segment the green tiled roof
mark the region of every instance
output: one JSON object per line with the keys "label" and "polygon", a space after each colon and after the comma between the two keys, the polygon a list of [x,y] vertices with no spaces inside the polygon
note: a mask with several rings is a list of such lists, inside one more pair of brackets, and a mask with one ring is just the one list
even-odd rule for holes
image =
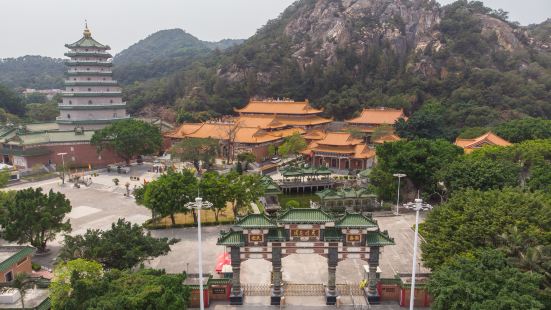
{"label": "green tiled roof", "polygon": [[9,144],[22,145],[26,145],[45,144],[52,143],[75,142],[86,142],[90,141],[95,131],[83,131],[82,134],[76,134],[72,131],[51,131],[49,132],[43,132],[31,133],[17,136],[9,142]]}
{"label": "green tiled roof", "polygon": [[48,297],[41,303],[36,308],[35,306],[35,310],[47,310],[51,309],[51,301],[49,297]]}
{"label": "green tiled roof", "polygon": [[329,215],[323,211],[319,209],[304,209],[298,208],[294,209],[289,209],[279,216],[278,222],[283,223],[319,223],[334,222],[334,219]]}
{"label": "green tiled roof", "polygon": [[375,232],[368,232],[367,237],[367,246],[379,246],[394,245],[394,239],[389,237],[387,231],[383,232],[377,231]]}
{"label": "green tiled roof", "polygon": [[336,222],[336,227],[341,228],[367,228],[378,227],[378,225],[371,219],[365,216],[358,213],[346,213],[340,220]]}
{"label": "green tiled roof", "polygon": [[82,72],[78,71],[74,72],[68,71],[70,72],[66,72],[66,75],[73,76],[112,76],[112,72]]}
{"label": "green tiled roof", "polygon": [[239,231],[231,231],[230,229],[230,231],[226,233],[223,231],[220,232],[221,234],[217,241],[217,245],[232,246],[244,246],[245,243],[243,234]]}
{"label": "green tiled roof", "polygon": [[326,167],[318,167],[320,168],[312,167],[297,167],[289,166],[282,169],[281,170],[284,177],[306,176],[325,175],[329,175],[333,172]]}
{"label": "green tiled roof", "polygon": [[112,67],[113,65],[114,64],[110,62],[90,61],[65,61],[65,65],[70,66],[87,66],[106,67]]}
{"label": "green tiled roof", "polygon": [[327,189],[320,191],[316,192],[316,194],[321,200],[328,199],[336,199],[359,198],[376,198],[376,196],[371,193],[368,189],[364,188],[354,189],[356,188],[342,188],[338,190],[331,189]]}
{"label": "green tiled roof", "polygon": [[58,105],[60,111],[61,110],[94,110],[113,109],[124,109],[126,106],[126,104],[94,104],[92,105]]}
{"label": "green tiled roof", "polygon": [[0,272],[4,271],[18,262],[25,257],[34,253],[35,249],[31,247],[9,246],[0,247],[0,253],[13,253],[13,254],[0,263]]}
{"label": "green tiled roof", "polygon": [[338,230],[334,228],[326,228],[324,237],[325,241],[341,241],[342,239],[342,233]]}
{"label": "green tiled roof", "polygon": [[33,132],[46,131],[59,130],[59,127],[57,123],[53,122],[49,122],[47,123],[36,123],[26,124],[25,127],[27,131]]}
{"label": "green tiled roof", "polygon": [[283,242],[286,241],[285,230],[282,228],[277,228],[275,229],[270,229],[268,234],[267,236],[267,240],[270,241],[279,241]]}
{"label": "green tiled roof", "polygon": [[249,214],[236,222],[236,226],[244,228],[275,228],[277,227],[273,221],[269,219],[266,215],[262,214]]}
{"label": "green tiled roof", "polygon": [[66,97],[118,97],[122,96],[122,92],[82,92],[76,93],[65,93],[61,96],[68,98]]}
{"label": "green tiled roof", "polygon": [[218,285],[230,283],[233,280],[230,278],[209,278],[208,282],[207,280],[207,285]]}
{"label": "green tiled roof", "polygon": [[115,121],[122,120],[129,118],[129,117],[125,118],[110,119],[90,120],[57,120],[57,123],[60,124],[103,124],[110,123]]}
{"label": "green tiled roof", "polygon": [[96,48],[105,50],[109,50],[111,48],[107,45],[104,45],[98,42],[91,37],[92,36],[88,37],[84,36],[79,40],[71,44],[64,45],[68,48],[85,48],[89,47],[92,48]]}
{"label": "green tiled roof", "polygon": [[112,80],[106,81],[101,80],[99,81],[66,81],[65,84],[67,86],[108,86],[106,85],[113,86],[118,86],[118,82],[116,80]]}
{"label": "green tiled roof", "polygon": [[80,56],[83,57],[95,57],[112,58],[112,55],[108,53],[92,52],[81,52],[83,51],[77,52],[72,51],[64,54],[65,56],[70,57]]}

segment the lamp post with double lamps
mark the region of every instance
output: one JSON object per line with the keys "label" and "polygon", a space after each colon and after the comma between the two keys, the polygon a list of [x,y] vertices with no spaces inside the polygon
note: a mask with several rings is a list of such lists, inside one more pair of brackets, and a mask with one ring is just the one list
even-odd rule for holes
{"label": "lamp post with double lamps", "polygon": [[401,173],[397,173],[393,174],[393,176],[398,178],[398,183],[397,196],[396,211],[396,215],[399,215],[399,207],[400,189],[400,182],[401,178],[405,177],[408,175]]}
{"label": "lamp post with double lamps", "polygon": [[419,211],[424,210],[431,210],[432,206],[429,204],[423,203],[423,200],[418,197],[414,200],[416,201],[405,204],[404,203],[404,207],[408,209],[412,209],[416,211],[415,230],[414,242],[413,251],[412,274],[412,278],[410,296],[410,310],[413,310],[414,306],[415,289],[416,271],[416,267],[418,240]]}
{"label": "lamp post with double lamps", "polygon": [[207,201],[203,201],[201,197],[196,197],[195,202],[191,202],[184,204],[185,208],[189,209],[193,209],[197,210],[198,232],[198,253],[199,275],[200,297],[200,310],[204,310],[203,274],[202,267],[202,248],[201,225],[201,209],[208,209],[212,207],[212,203]]}

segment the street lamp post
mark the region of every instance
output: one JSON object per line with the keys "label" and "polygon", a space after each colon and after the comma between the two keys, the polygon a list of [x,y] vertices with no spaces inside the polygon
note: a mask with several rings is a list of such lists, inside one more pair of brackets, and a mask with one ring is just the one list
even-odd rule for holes
{"label": "street lamp post", "polygon": [[65,172],[64,157],[64,156],[68,154],[65,152],[60,152],[62,153],[58,153],[57,155],[62,157],[62,185],[64,185]]}
{"label": "street lamp post", "polygon": [[397,174],[393,174],[393,176],[398,178],[398,183],[397,196],[396,211],[396,215],[399,215],[399,207],[400,189],[400,182],[401,178],[406,177],[406,174],[400,173],[395,173]]}
{"label": "street lamp post", "polygon": [[205,201],[203,202],[201,197],[197,197],[194,202],[190,202],[183,205],[188,209],[195,209],[198,213],[197,217],[198,221],[198,253],[199,275],[200,297],[200,310],[204,310],[203,276],[202,267],[202,249],[201,226],[201,209],[207,209],[212,207],[212,203]]}
{"label": "street lamp post", "polygon": [[413,251],[412,274],[412,279],[410,293],[410,310],[413,310],[414,304],[415,287],[416,273],[416,266],[418,239],[419,212],[419,211],[424,210],[429,210],[433,207],[429,204],[425,204],[418,196],[413,203],[411,202],[403,205],[406,208],[416,210],[415,231]]}

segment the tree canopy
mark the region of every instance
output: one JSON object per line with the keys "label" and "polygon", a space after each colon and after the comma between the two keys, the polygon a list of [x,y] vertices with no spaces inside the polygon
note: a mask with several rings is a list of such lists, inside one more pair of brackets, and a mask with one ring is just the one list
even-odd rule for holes
{"label": "tree canopy", "polygon": [[90,142],[97,147],[99,152],[107,148],[111,149],[114,151],[128,163],[134,157],[138,155],[150,155],[159,152],[162,144],[162,139],[160,131],[156,126],[134,119],[119,120],[102,129],[95,132]]}
{"label": "tree canopy", "polygon": [[396,173],[403,173],[407,174],[406,181],[411,182],[412,187],[411,192],[415,192],[418,190],[429,195],[437,190],[438,176],[438,171],[443,167],[454,160],[463,153],[462,149],[444,140],[434,140],[421,139],[409,141],[403,140],[391,143],[387,143],[377,146],[376,150],[378,159],[378,163],[373,169],[370,175],[370,179],[372,183],[376,188],[378,196],[384,199],[394,199],[396,193],[397,181],[392,175]]}
{"label": "tree canopy", "polygon": [[199,174],[201,173],[200,163],[206,164],[208,166],[214,159],[218,151],[218,141],[210,138],[186,138],[176,144],[170,149],[170,153],[175,157],[183,161],[189,161],[193,163]]}
{"label": "tree canopy", "polygon": [[175,225],[175,214],[181,212],[190,212],[182,206],[186,203],[195,201],[197,194],[197,178],[188,169],[181,172],[176,172],[169,169],[166,173],[162,175],[157,179],[149,183],[145,187],[145,192],[143,196],[143,204],[154,212],[156,216],[170,216],[173,225]]}
{"label": "tree canopy", "polygon": [[290,137],[285,138],[284,142],[278,147],[278,153],[283,156],[294,155],[305,149],[307,147],[307,143],[305,139],[302,137],[300,133],[296,132],[292,134],[294,135],[288,136]]}
{"label": "tree canopy", "polygon": [[226,176],[229,184],[228,189],[228,201],[232,203],[232,209],[235,219],[240,214],[238,213],[251,204],[249,203],[256,202],[264,193],[265,189],[260,176],[256,174],[245,174],[241,175],[235,172],[231,172]]}
{"label": "tree canopy", "polygon": [[[147,269],[142,269],[135,272],[128,270],[121,271],[116,269],[101,272],[93,262],[79,262],[79,266],[61,266],[61,271],[56,272],[59,276],[54,279],[51,290],[53,294],[52,305],[57,305],[55,309],[103,309],[107,310],[128,309],[187,309],[190,291],[188,287],[182,284],[185,279],[185,274],[167,274],[163,271]],[[66,272],[71,271],[70,281],[67,285]],[[65,294],[68,289],[71,294]]]}
{"label": "tree canopy", "polygon": [[150,232],[146,232],[141,226],[119,219],[116,223],[112,223],[110,230],[100,230],[88,229],[84,235],[78,235],[74,236],[66,235],[63,246],[60,251],[59,255],[59,259],[67,261],[79,258],[96,261],[100,263],[106,268],[129,269],[148,259],[167,254],[170,250],[170,245],[178,241],[177,239],[159,238],[155,238],[151,236]]}
{"label": "tree canopy", "polygon": [[55,239],[56,235],[61,232],[67,232],[71,230],[71,226],[68,219],[64,220],[66,214],[70,212],[72,208],[69,200],[65,198],[65,195],[51,190],[46,194],[42,193],[42,188],[29,188],[15,192],[15,197],[12,202],[7,204],[2,219],[2,237],[9,241],[15,241],[20,244],[29,243],[40,251],[45,251],[47,242]]}
{"label": "tree canopy", "polygon": [[541,280],[541,275],[534,273],[526,273],[509,265],[504,255],[497,250],[489,249],[480,249],[472,252],[454,256],[450,260],[433,272],[430,278],[428,288],[433,298],[431,309],[441,310],[478,309],[544,309],[544,305],[539,299],[541,294],[539,287]]}
{"label": "tree canopy", "polygon": [[102,277],[104,272],[101,264],[95,261],[92,261],[79,258],[65,262],[61,262],[56,265],[54,271],[54,276],[49,287],[51,304],[53,309],[67,309],[68,307],[67,303],[71,298],[73,288],[72,285],[72,281],[74,274],[83,283],[90,285],[99,281]]}

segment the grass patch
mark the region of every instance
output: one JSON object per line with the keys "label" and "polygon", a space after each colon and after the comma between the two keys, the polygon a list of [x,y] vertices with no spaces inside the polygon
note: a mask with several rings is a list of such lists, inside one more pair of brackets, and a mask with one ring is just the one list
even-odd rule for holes
{"label": "grass patch", "polygon": [[281,207],[284,209],[288,201],[293,200],[299,202],[300,206],[300,208],[309,208],[310,206],[310,201],[313,201],[319,203],[320,199],[317,195],[313,194],[282,194],[278,196],[278,199]]}
{"label": "grass patch", "polygon": [[[176,225],[180,225],[183,227],[194,224],[193,218],[193,214],[190,212],[186,213],[179,213],[175,214]],[[235,220],[233,215],[231,203],[228,203],[225,209],[220,212],[219,217],[219,221],[225,223],[233,222]],[[201,224],[207,224],[216,223],[215,218],[214,212],[211,210],[201,210]],[[157,225],[166,227],[171,225],[171,220],[169,216],[159,219],[151,225]]]}

